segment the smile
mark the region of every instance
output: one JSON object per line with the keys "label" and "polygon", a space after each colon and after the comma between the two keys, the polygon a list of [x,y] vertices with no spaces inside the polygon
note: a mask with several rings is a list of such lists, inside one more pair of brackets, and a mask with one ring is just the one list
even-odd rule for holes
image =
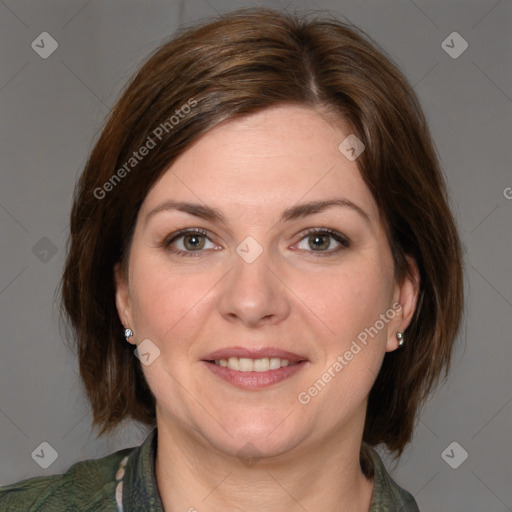
{"label": "smile", "polygon": [[[291,378],[311,363],[305,360],[297,362],[291,362],[277,358],[262,358],[258,359],[240,358],[235,358],[205,361],[201,362],[213,373],[216,378],[219,378],[235,387],[248,391],[258,391],[277,384]],[[234,366],[238,363],[238,369],[233,369],[229,368],[230,362]],[[271,370],[271,364],[277,368]]]}
{"label": "smile", "polygon": [[251,348],[236,346],[220,349],[205,355],[201,363],[205,365],[215,376],[238,388],[251,391],[256,391],[276,384],[290,378],[311,363],[305,356],[274,347]]}
{"label": "smile", "polygon": [[219,366],[228,368],[235,371],[244,372],[265,372],[273,370],[278,370],[279,368],[291,366],[298,364],[298,362],[290,362],[289,360],[276,357],[270,357],[253,359],[241,357],[242,358],[234,357],[230,357],[227,359],[219,359],[214,361],[215,364]]}

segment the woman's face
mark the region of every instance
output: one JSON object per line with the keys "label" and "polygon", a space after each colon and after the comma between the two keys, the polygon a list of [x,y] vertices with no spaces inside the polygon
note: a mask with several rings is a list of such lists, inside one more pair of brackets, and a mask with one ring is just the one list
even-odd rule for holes
{"label": "woman's face", "polygon": [[416,293],[411,281],[395,282],[391,252],[371,194],[355,163],[337,148],[351,131],[329,124],[315,110],[297,106],[281,106],[220,125],[201,138],[172,164],[146,196],[138,215],[130,252],[127,278],[117,270],[117,304],[121,320],[135,332],[130,341],[139,344],[144,373],[157,402],[157,426],[187,433],[202,443],[232,454],[248,447],[260,455],[273,455],[322,443],[341,433],[356,440],[363,427],[367,398],[386,351],[397,349],[396,331],[406,328],[415,307]]}

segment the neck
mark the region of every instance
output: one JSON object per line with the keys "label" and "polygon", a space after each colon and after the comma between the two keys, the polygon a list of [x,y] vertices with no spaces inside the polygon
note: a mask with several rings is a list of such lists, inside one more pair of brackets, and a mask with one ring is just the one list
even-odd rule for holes
{"label": "neck", "polygon": [[360,468],[359,455],[363,427],[357,436],[347,433],[355,430],[342,431],[327,443],[297,447],[284,454],[268,457],[245,459],[221,452],[189,429],[182,428],[177,422],[158,422],[158,444],[155,469],[159,492],[166,512],[187,511],[230,510],[236,512],[255,512],[263,509],[268,512],[291,512],[308,510],[368,512],[371,500],[373,482],[365,478]]}

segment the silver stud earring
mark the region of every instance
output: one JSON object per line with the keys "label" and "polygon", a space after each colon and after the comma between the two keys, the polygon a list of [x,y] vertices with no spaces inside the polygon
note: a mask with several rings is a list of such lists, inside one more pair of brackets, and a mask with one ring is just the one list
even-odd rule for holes
{"label": "silver stud earring", "polygon": [[398,345],[401,347],[403,346],[405,342],[404,337],[402,332],[398,331],[396,334],[396,337],[398,341]]}
{"label": "silver stud earring", "polygon": [[126,340],[127,342],[129,338],[133,336],[133,332],[130,328],[126,328],[124,334]]}

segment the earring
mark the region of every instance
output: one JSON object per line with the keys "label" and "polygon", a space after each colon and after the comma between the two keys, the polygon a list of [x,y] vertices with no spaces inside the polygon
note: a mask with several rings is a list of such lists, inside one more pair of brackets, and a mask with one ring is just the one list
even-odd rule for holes
{"label": "earring", "polygon": [[397,337],[399,347],[401,347],[403,346],[405,342],[404,337],[402,332],[398,331],[396,334],[396,339]]}
{"label": "earring", "polygon": [[130,328],[126,328],[124,334],[126,341],[128,341],[128,337],[129,338],[133,336],[133,332]]}

